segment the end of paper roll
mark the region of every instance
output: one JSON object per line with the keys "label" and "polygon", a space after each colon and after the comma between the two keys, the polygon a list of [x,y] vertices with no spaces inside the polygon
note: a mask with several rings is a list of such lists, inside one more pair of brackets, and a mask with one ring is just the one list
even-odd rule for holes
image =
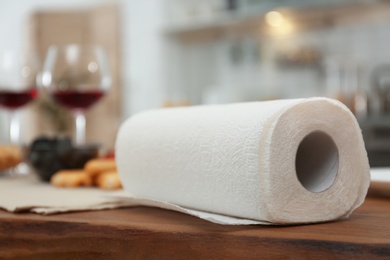
{"label": "end of paper roll", "polygon": [[[324,98],[309,98],[286,107],[274,118],[270,133],[270,144],[267,158],[269,167],[260,169],[260,172],[268,171],[266,185],[262,185],[269,200],[266,204],[267,212],[267,217],[273,223],[305,223],[329,221],[349,216],[353,210],[360,206],[363,202],[367,193],[370,178],[368,158],[360,128],[355,117],[345,105],[335,100]],[[279,174],[271,174],[275,171]],[[278,198],[271,201],[270,198]]]}

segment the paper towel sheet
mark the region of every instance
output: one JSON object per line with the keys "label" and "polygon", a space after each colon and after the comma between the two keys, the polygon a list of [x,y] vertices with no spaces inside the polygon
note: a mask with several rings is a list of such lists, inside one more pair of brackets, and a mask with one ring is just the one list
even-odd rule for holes
{"label": "paper towel sheet", "polygon": [[285,100],[153,110],[138,114],[125,121],[119,131],[116,144],[116,155],[119,174],[125,189],[135,197],[138,202],[146,205],[150,203],[187,213],[219,223],[230,224],[292,224],[328,221],[346,217],[363,202],[370,182],[369,165],[360,128],[353,114],[340,102],[324,98],[312,98],[310,99]]}
{"label": "paper towel sheet", "polygon": [[130,194],[125,192],[120,194],[114,194],[108,195],[112,198],[132,206],[146,206],[155,207],[163,209],[176,211],[200,218],[214,223],[228,225],[254,225],[258,224],[267,225],[273,224],[271,223],[262,221],[247,219],[240,218],[229,216],[191,209],[173,204],[172,203],[142,198],[138,198]]}

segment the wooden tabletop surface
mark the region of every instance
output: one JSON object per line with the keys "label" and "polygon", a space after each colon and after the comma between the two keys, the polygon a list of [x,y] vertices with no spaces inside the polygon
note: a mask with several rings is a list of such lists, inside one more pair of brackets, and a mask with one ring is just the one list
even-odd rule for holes
{"label": "wooden tabletop surface", "polygon": [[355,211],[348,220],[326,223],[295,226],[226,226],[211,223],[188,215],[156,208],[140,207],[98,211],[69,213],[47,216],[42,216],[29,213],[13,214],[0,210],[0,258],[12,257],[34,259],[68,259],[72,258],[93,259],[196,259],[202,258],[211,259],[263,258],[270,257],[300,259],[336,258],[341,259],[361,259],[390,258],[390,199],[382,197],[368,197],[362,207]]}

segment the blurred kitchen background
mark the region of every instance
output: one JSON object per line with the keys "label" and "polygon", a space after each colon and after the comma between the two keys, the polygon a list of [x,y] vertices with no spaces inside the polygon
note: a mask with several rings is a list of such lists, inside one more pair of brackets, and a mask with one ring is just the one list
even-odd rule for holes
{"label": "blurred kitchen background", "polygon": [[[390,166],[390,0],[275,0],[118,0],[2,0],[0,4],[0,49],[32,49],[38,53],[43,62],[49,44],[92,43],[102,45],[108,52],[111,71],[113,75],[113,85],[108,96],[88,111],[87,120],[88,141],[101,141],[108,147],[113,147],[116,132],[121,122],[134,113],[148,109],[164,107],[269,100],[273,99],[324,96],[336,98],[345,103],[356,115],[362,128],[372,166]],[[27,142],[38,135],[57,131],[62,125],[59,119],[64,112],[55,110],[43,101],[38,101],[19,112],[23,139]],[[2,134],[6,132],[7,120],[2,110],[1,121]]]}

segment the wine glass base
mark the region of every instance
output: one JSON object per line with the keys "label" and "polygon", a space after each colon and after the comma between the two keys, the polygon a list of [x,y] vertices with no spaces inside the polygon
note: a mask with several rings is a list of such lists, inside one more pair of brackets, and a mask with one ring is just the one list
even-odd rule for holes
{"label": "wine glass base", "polygon": [[19,164],[13,167],[6,170],[5,170],[3,175],[6,176],[13,177],[26,176],[30,174],[30,170],[28,165],[24,162],[20,162]]}

